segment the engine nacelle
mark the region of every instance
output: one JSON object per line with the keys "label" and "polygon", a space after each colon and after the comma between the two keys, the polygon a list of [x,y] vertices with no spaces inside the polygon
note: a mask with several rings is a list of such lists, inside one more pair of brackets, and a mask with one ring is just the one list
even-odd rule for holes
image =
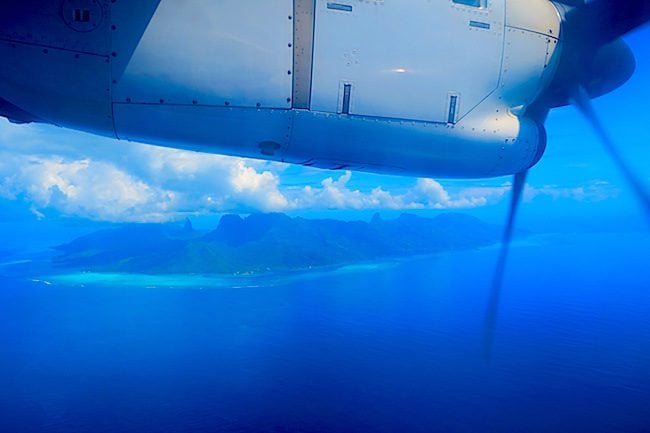
{"label": "engine nacelle", "polygon": [[100,0],[10,0],[0,5],[0,96],[4,101],[2,113],[16,121],[37,120],[118,138],[199,151],[283,161],[326,168],[341,168],[424,176],[453,177],[487,177],[521,172],[537,162],[545,146],[545,135],[539,123],[525,117],[527,107],[551,80],[559,50],[559,16],[548,0],[493,0],[486,2],[414,0],[408,3],[383,1],[335,3],[322,0],[207,1],[144,0],[136,2]]}

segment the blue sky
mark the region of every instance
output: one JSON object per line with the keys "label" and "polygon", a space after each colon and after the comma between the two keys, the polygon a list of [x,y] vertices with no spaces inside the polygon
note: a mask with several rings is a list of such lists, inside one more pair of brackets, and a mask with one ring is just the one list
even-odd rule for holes
{"label": "blue sky", "polygon": [[[310,216],[328,215],[346,218],[366,218],[376,210],[387,214],[405,211],[429,213],[447,209],[473,212],[495,222],[503,218],[507,204],[510,179],[466,180],[421,179],[354,172],[336,172],[258,161],[187,152],[113,140],[46,125],[14,125],[2,119],[0,123],[0,211],[3,219],[54,219],[62,217],[77,217],[96,221],[131,222],[173,221],[189,216],[199,221],[211,221],[226,212],[281,211]],[[549,144],[544,158],[530,173],[522,215],[523,222],[540,225],[552,216],[574,221],[613,219],[640,222],[643,217],[622,179],[608,159],[588,125],[572,107],[553,110],[547,122]],[[650,28],[645,27],[626,37],[637,57],[637,73],[624,87],[595,101],[596,109],[623,150],[626,158],[649,186],[650,132],[648,128],[650,92]]]}

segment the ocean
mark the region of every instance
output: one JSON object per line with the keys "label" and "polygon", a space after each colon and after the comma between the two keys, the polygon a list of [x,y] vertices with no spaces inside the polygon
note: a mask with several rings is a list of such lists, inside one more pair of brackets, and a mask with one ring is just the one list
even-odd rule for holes
{"label": "ocean", "polygon": [[0,432],[29,432],[497,432],[556,433],[567,432],[650,432],[650,235],[646,233],[536,235],[515,243],[508,267],[491,360],[482,357],[483,319],[496,247],[305,272],[233,277],[62,273],[13,275],[9,264],[0,267]]}

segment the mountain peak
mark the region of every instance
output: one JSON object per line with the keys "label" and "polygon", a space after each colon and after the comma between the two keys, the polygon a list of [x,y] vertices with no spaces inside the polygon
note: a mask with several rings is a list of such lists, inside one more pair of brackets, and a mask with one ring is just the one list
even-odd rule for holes
{"label": "mountain peak", "polygon": [[184,222],[183,229],[184,232],[192,232],[193,230],[193,226],[191,220],[190,221],[189,217],[186,217]]}

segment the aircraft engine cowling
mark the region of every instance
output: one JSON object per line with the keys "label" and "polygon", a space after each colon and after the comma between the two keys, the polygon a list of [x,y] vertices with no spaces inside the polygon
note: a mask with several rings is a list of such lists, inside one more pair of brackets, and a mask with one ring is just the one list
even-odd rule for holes
{"label": "aircraft engine cowling", "polygon": [[0,96],[5,102],[1,105],[9,118],[19,122],[32,121],[41,121],[83,130],[104,135],[114,136],[110,94],[111,81],[110,64],[113,58],[111,54],[109,9],[110,0],[71,0],[59,1],[37,0],[7,0],[0,6],[0,57],[3,61],[0,70]]}
{"label": "aircraft engine cowling", "polygon": [[[525,170],[538,162],[546,146],[546,136],[543,126],[530,118],[514,116],[505,110],[467,119],[454,126],[419,122],[369,118],[349,118],[316,113],[298,112],[293,119],[292,140],[283,156],[285,161],[327,168],[346,168],[370,171],[422,176],[459,177],[473,177],[478,178],[504,175]],[[310,155],[309,159],[304,159],[304,155]]]}
{"label": "aircraft engine cowling", "polygon": [[[192,0],[193,8],[172,0],[117,1],[105,0],[6,0],[0,8],[0,114],[16,122],[39,121],[122,139],[197,151],[288,162],[329,169],[348,169],[430,177],[475,178],[505,175],[524,171],[537,162],[547,143],[543,129],[527,108],[547,86],[557,61],[559,16],[548,0],[511,0],[489,1],[488,7],[475,9],[460,2],[415,1],[410,9],[393,2],[363,2],[348,10],[330,10],[328,2],[316,2],[315,19],[294,19],[295,5],[309,2],[257,2],[254,9],[235,0],[216,2]],[[302,48],[313,47],[313,56],[303,56],[297,46],[303,35],[299,23],[312,23],[312,34]],[[428,45],[407,55],[403,48],[424,33],[429,31]],[[402,31],[385,37],[384,24],[395,24],[395,13],[404,17]],[[449,54],[462,38],[463,56]],[[530,20],[532,9],[542,20]],[[450,32],[462,35],[461,39],[448,37]],[[352,30],[364,28],[355,38]],[[314,78],[308,85],[299,80]],[[376,50],[380,39],[384,49]]]}

